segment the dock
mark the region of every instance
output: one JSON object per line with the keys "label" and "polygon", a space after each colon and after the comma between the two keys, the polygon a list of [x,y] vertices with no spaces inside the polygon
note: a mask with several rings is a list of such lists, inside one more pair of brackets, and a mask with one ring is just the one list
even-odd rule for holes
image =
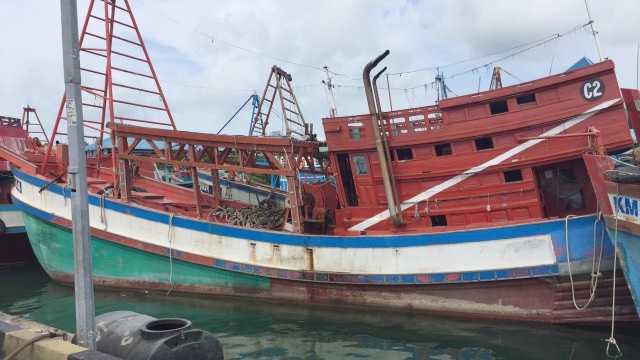
{"label": "dock", "polygon": [[72,343],[74,334],[70,333],[19,317],[0,312],[0,358],[4,360],[106,360],[117,360],[121,358],[91,350]]}

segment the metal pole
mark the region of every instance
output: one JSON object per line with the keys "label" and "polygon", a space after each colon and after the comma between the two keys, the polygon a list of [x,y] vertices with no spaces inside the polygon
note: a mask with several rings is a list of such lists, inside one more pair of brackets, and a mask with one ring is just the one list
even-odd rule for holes
{"label": "metal pole", "polygon": [[331,83],[331,79],[329,75],[329,71],[327,66],[324,66],[323,68],[326,74],[327,80],[322,82],[327,86],[327,87],[330,97],[331,104],[330,109],[330,117],[336,117],[337,115],[337,110],[336,108],[335,101],[332,89],[333,87]]}
{"label": "metal pole", "polygon": [[76,312],[76,333],[79,345],[92,350],[96,350],[95,331],[95,316],[90,243],[86,158],[84,151],[84,138],[79,49],[77,14],[77,0],[61,0],[61,14],[65,92],[66,96],[65,109],[66,107],[69,150],[68,186],[71,191],[72,219],[72,229],[74,249],[75,290]]}
{"label": "metal pole", "polygon": [[591,17],[590,12],[588,1],[589,0],[585,0],[585,4],[589,20],[589,22],[595,41],[598,53],[599,59],[600,61],[604,61],[601,53],[599,41],[598,37],[598,33],[595,29],[593,24],[594,22]]}

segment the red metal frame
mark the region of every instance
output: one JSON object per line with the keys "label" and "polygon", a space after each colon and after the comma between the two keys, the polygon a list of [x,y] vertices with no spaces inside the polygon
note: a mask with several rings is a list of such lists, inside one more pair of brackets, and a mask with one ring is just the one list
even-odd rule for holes
{"label": "red metal frame", "polygon": [[[81,59],[82,91],[91,96],[83,98],[84,128],[97,132],[97,136],[86,135],[85,138],[95,138],[98,144],[103,143],[107,122],[117,122],[132,124],[152,124],[160,128],[177,129],[163,91],[134,17],[128,0],[119,0],[117,6],[115,0],[104,0],[102,9],[91,0],[79,39],[79,48]],[[45,153],[45,164],[53,152],[54,145],[58,137],[68,135],[60,130],[60,120],[67,120],[63,110],[67,94],[63,94],[49,144]],[[146,94],[160,96],[161,107],[139,101],[133,101],[128,97],[124,99],[113,93],[114,89],[135,91]],[[131,117],[117,105],[130,109],[134,108],[147,109],[166,113],[166,119],[162,121]],[[114,82],[113,72],[153,81],[153,86],[132,86]],[[102,90],[92,86],[85,82],[88,77],[102,79]],[[96,110],[100,112],[98,120],[87,116],[88,110]],[[100,34],[91,29],[92,25],[100,27],[103,22],[104,34]],[[137,56],[128,52],[131,48],[140,50],[143,55]],[[85,100],[92,97],[98,100],[99,104],[91,104]],[[112,152],[112,166],[116,168],[115,152]],[[114,66],[114,58],[123,63],[123,65]],[[101,60],[105,68],[95,64]],[[119,46],[123,46],[128,50],[120,51]],[[144,69],[139,71],[139,64],[143,64]],[[123,34],[132,33],[128,38]]]}
{"label": "red metal frame", "polygon": [[[213,181],[217,184],[220,170],[280,175],[288,177],[288,195],[291,202],[292,231],[297,233],[302,232],[306,215],[300,210],[304,206],[303,193],[297,173],[305,161],[313,165],[315,159],[320,157],[319,143],[280,137],[263,137],[219,135],[177,131],[162,129],[155,129],[115,123],[111,123],[107,126],[118,139],[117,158],[123,161],[122,172],[126,178],[121,182],[126,185],[121,195],[128,202],[132,197],[132,190],[130,185],[133,181],[132,164],[154,161],[189,169],[192,174],[194,202],[198,219],[203,217],[202,201],[196,172],[198,168],[210,170]],[[146,142],[153,150],[154,156],[139,155],[133,151],[140,142]],[[222,197],[218,187],[214,187],[214,202],[218,205]],[[264,155],[268,165],[257,165],[257,158]],[[153,141],[162,141],[165,145],[164,151],[155,145]],[[239,162],[230,156],[235,153],[239,155]],[[209,160],[205,162],[205,153]],[[170,151],[166,149],[178,149]]]}

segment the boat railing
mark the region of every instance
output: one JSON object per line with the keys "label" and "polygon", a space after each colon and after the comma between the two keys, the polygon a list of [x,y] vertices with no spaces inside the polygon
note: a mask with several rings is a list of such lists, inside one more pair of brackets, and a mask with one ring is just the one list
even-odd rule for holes
{"label": "boat railing", "polygon": [[[444,129],[445,125],[442,113],[437,107],[432,106],[398,111],[383,112],[382,128],[385,132],[387,137],[397,139],[418,137],[422,139],[426,132],[437,131]],[[332,145],[348,144],[353,142],[359,143],[373,137],[373,130],[369,115],[329,118],[324,119],[324,125],[327,142]]]}

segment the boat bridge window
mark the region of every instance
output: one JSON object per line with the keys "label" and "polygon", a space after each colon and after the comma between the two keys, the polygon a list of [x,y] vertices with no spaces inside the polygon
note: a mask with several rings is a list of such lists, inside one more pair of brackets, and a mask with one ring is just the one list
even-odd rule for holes
{"label": "boat bridge window", "polygon": [[447,144],[449,143],[445,144],[435,145],[435,148],[436,156],[443,156],[452,155],[452,153],[451,144]]}
{"label": "boat bridge window", "polygon": [[398,159],[398,161],[412,160],[413,158],[412,149],[410,148],[401,148],[396,150]]}
{"label": "boat bridge window", "polygon": [[479,150],[477,151],[492,149],[494,148],[492,139],[493,138],[489,137],[486,138],[477,139],[475,140],[476,150]]}
{"label": "boat bridge window", "polygon": [[516,169],[518,170],[505,171],[504,173],[505,183],[521,182],[523,179],[522,173],[520,169]]}
{"label": "boat bridge window", "polygon": [[507,100],[502,100],[496,102],[490,103],[490,110],[492,115],[509,112],[508,111]]}
{"label": "boat bridge window", "polygon": [[358,175],[364,175],[368,174],[368,168],[367,166],[365,157],[360,155],[355,155],[357,156],[353,156],[353,162],[355,170],[355,174]]}
{"label": "boat bridge window", "polygon": [[536,101],[535,96],[535,94],[529,94],[525,95],[519,96],[517,98],[517,104],[519,105],[523,104],[532,103]]}
{"label": "boat bridge window", "polygon": [[349,123],[348,125],[349,133],[349,137],[352,139],[360,139],[363,137],[364,129],[364,124],[361,122],[355,122],[353,123]]}
{"label": "boat bridge window", "polygon": [[430,216],[431,224],[434,227],[443,226],[447,226],[446,216],[444,215],[432,215]]}

